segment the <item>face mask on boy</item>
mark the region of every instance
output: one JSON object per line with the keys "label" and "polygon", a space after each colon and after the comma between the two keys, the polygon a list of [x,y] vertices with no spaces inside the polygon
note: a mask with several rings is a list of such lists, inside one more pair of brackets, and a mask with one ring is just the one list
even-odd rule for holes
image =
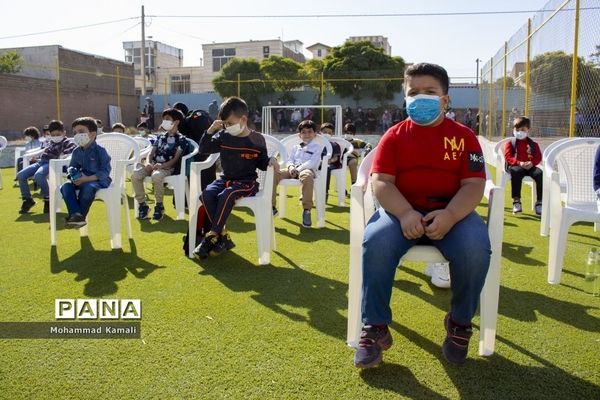
{"label": "face mask on boy", "polygon": [[516,129],[514,129],[513,134],[517,140],[521,140],[527,138],[528,135],[526,131],[520,131]]}
{"label": "face mask on boy", "polygon": [[91,140],[88,133],[76,133],[73,139],[75,144],[79,146],[79,147],[83,147],[87,145],[90,141]]}
{"label": "face mask on boy", "polygon": [[439,117],[442,111],[440,106],[441,102],[440,96],[420,94],[418,95],[406,97],[407,114],[416,125],[426,126],[433,124]]}
{"label": "face mask on boy", "polygon": [[63,136],[62,135],[60,136],[50,136],[49,139],[54,143],[58,143],[63,140]]}
{"label": "face mask on boy", "polygon": [[226,128],[226,130],[230,135],[234,136],[238,136],[243,130],[243,129],[240,123],[237,123]]}
{"label": "face mask on boy", "polygon": [[170,131],[173,127],[173,121],[167,120],[163,120],[161,124],[161,128],[165,130],[166,131]]}

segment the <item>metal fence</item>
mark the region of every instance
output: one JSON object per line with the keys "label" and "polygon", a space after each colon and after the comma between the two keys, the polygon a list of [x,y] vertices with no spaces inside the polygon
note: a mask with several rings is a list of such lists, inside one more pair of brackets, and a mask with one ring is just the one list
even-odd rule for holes
{"label": "metal fence", "polygon": [[516,32],[481,69],[480,90],[480,115],[479,133],[491,137],[504,137],[511,134],[514,116],[527,115],[532,121],[533,136],[600,136],[600,23],[600,3],[596,0],[551,0]]}

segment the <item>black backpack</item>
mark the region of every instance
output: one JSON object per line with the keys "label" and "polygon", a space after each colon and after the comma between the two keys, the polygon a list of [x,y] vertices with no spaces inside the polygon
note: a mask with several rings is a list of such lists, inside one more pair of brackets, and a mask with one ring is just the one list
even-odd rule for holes
{"label": "black backpack", "polygon": [[[530,146],[531,152],[532,157],[535,157],[536,148],[535,143],[529,136],[525,139],[528,141],[528,145]],[[516,140],[517,140],[514,136],[510,141],[512,149],[513,154],[516,156]],[[509,172],[510,165],[505,161],[505,172]]]}

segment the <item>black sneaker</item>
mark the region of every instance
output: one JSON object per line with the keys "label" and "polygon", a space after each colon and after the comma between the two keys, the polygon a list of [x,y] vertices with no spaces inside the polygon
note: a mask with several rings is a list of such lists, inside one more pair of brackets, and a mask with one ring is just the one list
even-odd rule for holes
{"label": "black sneaker", "polygon": [[83,215],[79,213],[75,213],[67,218],[65,226],[66,228],[77,229],[78,229],[86,225],[87,223],[84,216]]}
{"label": "black sneaker", "polygon": [[23,200],[21,208],[19,211],[20,214],[24,214],[28,213],[31,208],[36,204],[34,200],[30,197]]}
{"label": "black sneaker", "polygon": [[277,217],[278,213],[278,209],[274,206],[272,206],[272,211],[273,217]]}
{"label": "black sneaker", "polygon": [[211,251],[215,246],[219,240],[219,236],[215,234],[211,234],[204,237],[201,243],[195,248],[193,252],[194,256],[203,259],[207,257]]}
{"label": "black sneaker", "polygon": [[141,203],[138,208],[138,216],[137,218],[141,220],[148,219],[149,210],[149,206],[144,202],[145,203]]}
{"label": "black sneaker", "polygon": [[211,256],[217,256],[228,250],[227,247],[229,243],[233,244],[234,243],[230,240],[232,239],[227,240],[224,235],[219,235],[217,241],[209,252],[210,257]]}
{"label": "black sneaker", "polygon": [[49,200],[44,200],[43,212],[44,214],[48,214],[50,209],[50,207]]}
{"label": "black sneaker", "polygon": [[164,207],[162,203],[156,203],[156,205],[154,209],[153,218],[155,220],[160,220],[163,218],[164,214]]}
{"label": "black sneaker", "polygon": [[305,210],[303,211],[302,220],[302,225],[305,227],[311,227],[312,224],[311,219],[311,211],[309,210]]}
{"label": "black sneaker", "polygon": [[450,317],[450,312],[444,317],[444,324],[447,334],[442,347],[443,354],[447,361],[456,364],[463,364],[467,357],[469,341],[472,335],[472,329],[470,326],[466,327],[460,326],[453,322]]}
{"label": "black sneaker", "polygon": [[220,240],[224,243],[224,247],[227,251],[232,249],[236,246],[234,242],[232,241],[230,235],[227,233],[225,233],[220,236]]}
{"label": "black sneaker", "polygon": [[376,366],[382,361],[383,355],[383,351],[388,349],[393,345],[393,340],[388,328],[387,325],[379,326],[365,325],[362,330],[361,337],[354,358],[354,365],[358,368],[371,368]]}

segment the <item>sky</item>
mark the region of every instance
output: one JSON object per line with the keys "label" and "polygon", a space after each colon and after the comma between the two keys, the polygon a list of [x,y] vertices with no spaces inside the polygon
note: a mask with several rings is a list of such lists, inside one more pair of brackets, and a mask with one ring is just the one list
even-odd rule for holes
{"label": "sky", "polygon": [[[548,0],[504,0],[500,1],[474,0],[362,0],[284,1],[280,0],[240,1],[137,0],[63,1],[13,1],[2,7],[2,24],[0,28],[0,48],[55,45],[124,61],[122,41],[141,40],[141,5],[145,6],[147,37],[183,49],[185,66],[200,66],[203,43],[275,39],[300,40],[306,47],[318,42],[331,46],[341,45],[349,36],[380,35],[388,37],[394,56],[400,56],[407,62],[433,62],[444,66],[454,81],[475,81],[477,59],[488,61],[506,41],[532,17],[535,10],[542,9]],[[494,12],[499,11],[529,11],[524,13],[450,16],[368,16],[331,18],[324,15],[339,14],[393,14],[477,12]],[[29,34],[79,26],[80,29],[34,35]],[[176,18],[167,16],[205,16],[205,18]],[[94,26],[95,24],[121,19],[125,21]],[[231,16],[255,16],[250,18],[236,18]]]}

